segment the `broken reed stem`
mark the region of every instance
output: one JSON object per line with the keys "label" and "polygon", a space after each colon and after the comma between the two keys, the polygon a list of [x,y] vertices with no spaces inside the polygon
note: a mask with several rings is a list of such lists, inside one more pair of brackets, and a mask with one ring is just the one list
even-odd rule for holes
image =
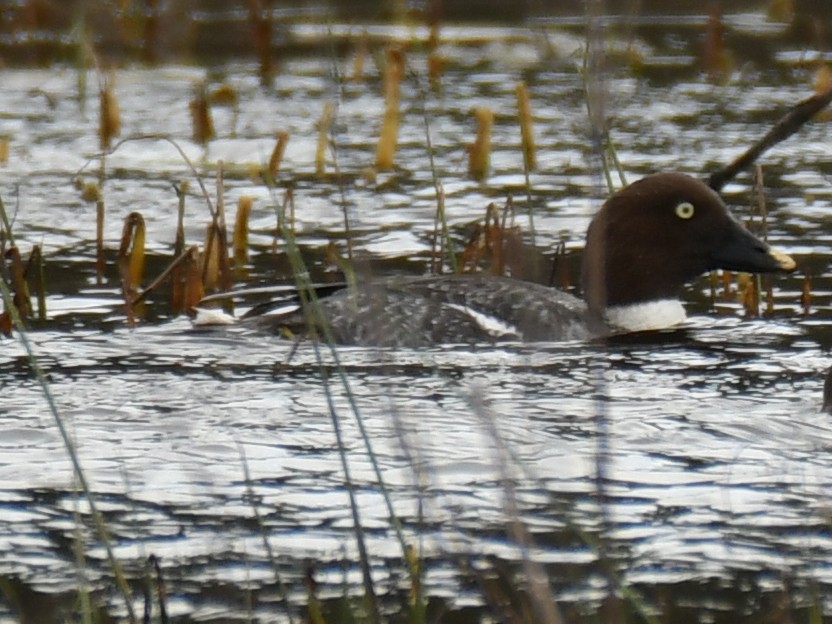
{"label": "broken reed stem", "polygon": [[368,34],[365,30],[357,40],[356,47],[353,59],[352,68],[348,80],[353,81],[359,81],[363,79],[364,75],[364,68],[366,60],[369,55]]}
{"label": "broken reed stem", "polygon": [[32,308],[28,285],[25,278],[25,273],[21,256],[18,248],[14,246],[8,249],[5,253],[5,258],[9,263],[9,274],[11,283],[11,287],[14,294],[13,301],[22,319],[30,319],[32,312]]}
{"label": "broken reed stem", "polygon": [[605,137],[606,147],[607,153],[613,164],[618,175],[621,186],[624,187],[628,184],[623,168],[617,154],[617,152],[610,133],[608,129],[606,130]]}
{"label": "broken reed stem", "polygon": [[175,189],[178,201],[177,208],[177,222],[175,234],[174,249],[174,255],[178,256],[184,251],[185,243],[184,222],[184,218],[186,203],[186,199],[189,186],[188,182],[183,180],[179,184]]}
{"label": "broken reed stem", "polygon": [[196,92],[194,98],[188,103],[192,121],[192,135],[193,141],[205,147],[209,141],[215,137],[215,131],[208,98],[206,92],[206,85],[203,83],[197,86]]}
{"label": "broken reed stem", "polygon": [[571,287],[568,268],[566,260],[566,238],[561,238],[556,245],[549,277],[548,285],[556,287],[567,292]]}
{"label": "broken reed stem", "polygon": [[140,213],[132,212],[125,220],[118,256],[118,266],[121,277],[122,289],[129,326],[133,326],[135,322],[133,294],[138,290],[143,275],[145,252],[145,240],[146,236],[144,219]]}
{"label": "broken reed stem", "polygon": [[163,624],[168,624],[169,620],[167,610],[167,598],[168,594],[159,559],[159,558],[152,554],[148,558],[148,564],[152,566],[156,581],[156,590],[159,607],[159,621]]}
{"label": "broken reed stem", "polygon": [[702,65],[709,81],[713,84],[722,85],[726,84],[731,74],[733,63],[730,53],[726,47],[724,41],[725,28],[723,24],[721,10],[718,3],[712,3],[710,7],[705,33],[704,47],[702,57]]}
{"label": "broken reed stem", "polygon": [[435,92],[440,92],[442,84],[441,79],[445,64],[445,58],[437,52],[430,52],[427,59],[428,75],[428,79],[431,90]]}
{"label": "broken reed stem", "polygon": [[40,245],[35,244],[33,246],[26,272],[27,276],[35,272],[35,289],[38,306],[38,321],[45,321],[47,317],[46,304],[44,263]]}
{"label": "broken reed stem", "polygon": [[435,51],[438,47],[440,43],[440,37],[441,15],[440,3],[433,3],[428,7],[427,23],[429,28],[429,32],[427,42],[427,48],[429,52]]}
{"label": "broken reed stem", "polygon": [[186,256],[184,267],[185,277],[184,312],[191,312],[205,296],[205,288],[202,279],[202,259],[197,246],[191,246],[190,253]]}
{"label": "broken reed stem", "polygon": [[266,87],[271,86],[274,73],[271,51],[272,28],[271,11],[261,0],[248,0],[249,10],[249,20],[251,24],[253,41],[259,64],[261,86]]}
{"label": "broken reed stem", "polygon": [[316,167],[316,175],[321,176],[325,175],[327,147],[329,143],[329,138],[330,128],[334,117],[335,105],[331,101],[324,104],[322,113],[318,123],[318,136],[315,161]]}
{"label": "broken reed stem", "polygon": [[202,280],[205,290],[209,292],[217,290],[220,282],[220,252],[219,250],[221,246],[219,230],[216,223],[212,222],[207,225],[204,247],[202,270]]}
{"label": "broken reed stem", "polygon": [[729,300],[733,295],[733,285],[734,273],[729,270],[722,270],[722,298],[725,300]]}
{"label": "broken reed stem", "polygon": [[441,183],[437,183],[437,204],[435,222],[435,230],[438,226],[440,233],[440,253],[438,267],[438,273],[442,273],[443,269],[442,258],[447,258],[451,272],[455,274],[461,271],[459,263],[450,233],[446,216],[444,188]]}
{"label": "broken reed stem", "polygon": [[232,283],[227,240],[228,240],[224,204],[223,161],[218,161],[217,165],[216,186],[217,200],[215,213],[207,229],[206,237],[202,279],[205,290],[213,290],[217,288],[221,290],[226,290],[230,288]]}
{"label": "broken reed stem", "polygon": [[219,262],[219,287],[223,290],[231,289],[232,283],[232,279],[229,252],[227,223],[224,202],[224,192],[223,161],[218,161],[216,178],[217,208],[215,220],[217,224],[217,231],[219,238],[218,254]]}
{"label": "broken reed stem", "polygon": [[385,107],[383,120],[377,147],[376,159],[375,163],[378,170],[387,170],[392,169],[395,163],[395,155],[397,147],[397,140],[399,121],[400,84],[404,73],[404,53],[401,47],[391,46],[386,51],[386,62],[384,70],[384,94]]}
{"label": "broken reed stem", "polygon": [[487,177],[490,162],[491,138],[494,116],[493,110],[486,108],[479,107],[472,110],[477,124],[477,129],[475,141],[468,148],[468,173],[471,178],[477,181],[482,181]]}
{"label": "broken reed stem", "polygon": [[804,316],[808,316],[811,312],[812,294],[812,273],[806,272],[803,280],[800,300],[802,309]]}
{"label": "broken reed stem", "polygon": [[115,81],[115,73],[111,69],[106,75],[102,75],[99,71],[99,102],[100,106],[99,115],[99,137],[100,149],[103,151],[109,150],[112,139],[120,133],[121,127],[120,111],[113,85]]}
{"label": "broken reed stem", "polygon": [[487,243],[490,249],[492,255],[491,268],[491,274],[500,276],[504,274],[505,264],[504,252],[505,240],[504,231],[505,219],[504,217],[502,227],[500,221],[500,212],[495,203],[491,203],[488,208],[490,215],[486,217],[487,221],[490,219],[491,223],[486,222],[486,231]]}
{"label": "broken reed stem", "polygon": [[[440,229],[440,224],[445,221],[444,208],[444,202],[437,197],[437,204],[434,216],[434,221],[431,239],[431,274],[442,274],[442,261],[444,246],[444,241]],[[439,245],[440,249],[438,251],[436,246]]]}
{"label": "broken reed stem", "polygon": [[[292,192],[291,187],[284,189],[283,200],[279,208],[275,208],[276,220],[271,250],[273,254],[276,254],[278,250],[279,240],[283,227],[285,227],[284,221],[287,207],[288,197]],[[290,218],[288,227],[293,228],[294,226],[294,205],[292,205],[292,213]],[[290,230],[290,234],[294,235],[294,230]]]}
{"label": "broken reed stem", "polygon": [[119,252],[119,260],[123,265],[123,279],[129,293],[136,291],[143,278],[145,256],[146,226],[142,215],[137,212],[131,212],[125,220]]}
{"label": "broken reed stem", "polygon": [[276,143],[269,160],[268,165],[267,174],[269,177],[268,184],[274,184],[278,176],[281,163],[289,137],[288,131],[280,131],[276,133]]}
{"label": "broken reed stem", "polygon": [[527,172],[536,169],[536,147],[533,132],[533,120],[531,110],[529,93],[525,82],[521,81],[516,84],[516,92],[519,122],[521,133],[521,143],[523,152],[524,166]]}
{"label": "broken reed stem", "polygon": [[[174,258],[180,258],[183,254],[185,249],[184,216],[186,199],[188,187],[187,181],[181,181],[178,187],[174,187],[178,198],[177,217],[177,221],[174,245]],[[181,312],[185,309],[185,300],[186,274],[177,263],[171,274],[170,306],[172,314],[177,314]]]}
{"label": "broken reed stem", "polygon": [[103,281],[106,264],[104,241],[105,204],[100,187],[98,187],[95,201],[96,207],[96,278],[99,284]]}
{"label": "broken reed stem", "polygon": [[[1,196],[0,198],[0,222],[3,226],[0,230],[0,254],[5,253],[7,239],[14,248],[14,241],[8,217]],[[11,313],[4,309],[0,314],[0,334],[11,337],[13,325]],[[5,285],[11,282],[8,273],[8,268],[4,261],[0,261],[0,281]]]}
{"label": "broken reed stem", "polygon": [[767,242],[768,231],[767,212],[767,208],[764,185],[763,171],[762,166],[758,163],[755,167],[754,183],[756,192],[757,202],[757,208],[761,218],[761,226],[762,230],[761,235],[763,240]]}
{"label": "broken reed stem", "polygon": [[[142,301],[152,292],[170,275],[185,262],[189,260],[197,261],[199,254],[199,250],[197,246],[193,245],[178,256],[174,260],[167,268],[144,289],[131,299],[131,305],[136,305]],[[198,301],[202,299],[202,295],[196,299]]]}
{"label": "broken reed stem", "polygon": [[528,89],[524,81],[519,81],[516,86],[516,90],[523,156],[525,185],[531,243],[535,244],[534,214],[531,195],[530,172],[536,168],[536,148],[533,130],[533,120]]}
{"label": "broken reed stem", "polygon": [[87,82],[87,70],[92,56],[92,48],[88,31],[86,17],[86,12],[83,5],[78,5],[75,15],[72,31],[77,34],[73,44],[73,59],[75,71],[75,80],[79,110],[82,115],[86,113]]}
{"label": "broken reed stem", "polygon": [[224,202],[224,172],[223,170],[224,164],[221,160],[217,162],[217,167],[215,179],[216,191],[216,212],[212,220],[215,222],[218,227],[224,230],[226,227],[226,220]]}
{"label": "broken reed stem", "polygon": [[142,29],[142,62],[147,65],[155,65],[159,62],[161,49],[160,42],[161,4],[163,0],[145,0],[145,18],[144,25]]}
{"label": "broken reed stem", "polygon": [[209,101],[211,104],[231,107],[235,114],[238,110],[239,106],[239,99],[236,89],[227,83],[223,83],[212,90],[209,95]]}
{"label": "broken reed stem", "polygon": [[3,231],[11,247],[16,245],[10,221],[1,195],[0,197],[0,223],[3,227]]}
{"label": "broken reed stem", "polygon": [[238,200],[238,206],[235,218],[235,225],[233,233],[233,245],[234,267],[236,271],[242,269],[248,260],[248,253],[249,243],[248,239],[249,227],[249,219],[253,201],[252,197],[245,195],[241,195]]}
{"label": "broken reed stem", "polygon": [[[755,166],[754,185],[756,192],[757,210],[761,218],[761,237],[766,242],[768,238],[768,216],[762,165],[756,162]],[[765,312],[768,316],[773,313],[773,295],[772,280],[765,278],[765,285],[766,307]],[[756,289],[756,309],[759,315],[760,297],[763,291],[763,276],[759,273],[755,275]]]}
{"label": "broken reed stem", "polygon": [[314,566],[311,564],[307,566],[304,579],[304,583],[307,592],[306,597],[306,621],[312,624],[325,624],[326,622],[318,593],[318,584],[314,577]]}

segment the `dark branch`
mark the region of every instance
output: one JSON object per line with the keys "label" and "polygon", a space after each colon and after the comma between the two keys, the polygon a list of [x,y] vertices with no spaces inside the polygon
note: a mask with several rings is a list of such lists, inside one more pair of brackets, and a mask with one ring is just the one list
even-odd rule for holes
{"label": "dark branch", "polygon": [[832,100],[832,85],[823,92],[814,95],[800,102],[778,121],[765,136],[735,160],[723,168],[713,173],[708,180],[708,185],[713,189],[718,192],[742,170],[750,166],[767,150],[795,133],[816,114],[828,105]]}

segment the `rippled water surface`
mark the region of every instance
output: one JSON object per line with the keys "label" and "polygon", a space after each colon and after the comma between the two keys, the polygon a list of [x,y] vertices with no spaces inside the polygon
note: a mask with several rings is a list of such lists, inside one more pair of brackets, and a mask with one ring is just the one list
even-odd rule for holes
{"label": "rippled water surface", "polygon": [[[148,274],[155,277],[171,261],[179,180],[190,180],[185,221],[188,242],[201,244],[209,215],[195,177],[172,143],[158,138],[124,142],[104,162],[106,272],[95,277],[95,209],[74,185],[99,176],[96,97],[79,106],[77,69],[61,66],[2,70],[0,133],[9,137],[9,159],[0,170],[0,190],[21,251],[40,244],[45,257],[48,319],[31,323],[29,339],[130,579],[139,579],[148,556],[156,555],[166,578],[170,613],[184,621],[287,618],[264,539],[275,556],[295,617],[309,600],[303,578],[311,569],[324,599],[361,585],[355,534],[333,417],[339,423],[377,586],[392,612],[407,599],[406,567],[365,441],[369,439],[406,542],[423,551],[426,591],[440,619],[490,622],[479,608],[495,596],[476,581],[519,572],[523,559],[540,563],[568,621],[593,614],[605,599],[608,568],[617,583],[643,593],[646,609],[678,621],[759,621],[760,615],[813,607],[830,616],[832,421],[820,413],[822,377],[829,366],[832,238],[829,121],[817,119],[763,157],[769,240],[797,258],[798,273],[772,279],[773,314],[745,319],[740,303],[704,278],[684,293],[692,316],[681,330],[593,344],[454,346],[421,351],[318,350],[237,326],[200,330],[168,312],[164,288],[152,294],[136,327],[128,327],[114,257],[126,214],[140,210],[148,224]],[[272,87],[262,87],[256,64],[121,66],[114,74],[124,137],[165,134],[183,149],[214,196],[215,164],[225,162],[225,201],[231,213],[240,195],[254,196],[250,264],[238,287],[291,280],[282,240],[275,237],[275,207],[293,187],[299,244],[316,277],[328,279],[327,242],[346,256],[343,207],[347,209],[360,274],[426,271],[437,205],[426,137],[429,132],[451,232],[462,243],[489,203],[513,198],[517,222],[530,242],[529,201],[542,272],[530,276],[547,280],[556,243],[566,240],[568,271],[576,273],[585,226],[599,203],[601,184],[589,150],[579,18],[510,28],[443,28],[441,90],[427,88],[425,52],[415,42],[407,55],[396,171],[370,175],[383,106],[376,66],[368,58],[365,79],[338,83],[332,69],[349,76],[354,50],[283,57]],[[706,176],[759,138],[792,105],[811,94],[817,51],[755,12],[724,18],[734,59],[726,85],[712,85],[699,70],[705,18],[636,21],[609,28],[606,114],[627,179],[668,168]],[[60,621],[60,597],[79,588],[81,573],[115,614],[124,614],[61,437],[18,335],[0,344],[0,577],[19,588],[0,603],[0,620],[17,621],[15,596],[35,592],[39,621]],[[192,142],[188,100],[204,81],[234,87],[238,108],[212,107],[218,136],[205,148]],[[496,111],[490,176],[482,184],[467,179],[465,146],[474,139],[473,106]],[[531,90],[539,163],[526,186],[516,118],[515,83],[523,78]],[[315,176],[316,125],[325,103],[338,101],[334,154],[344,182]],[[264,186],[255,172],[268,159],[279,129],[291,135],[275,191]],[[746,172],[723,192],[735,213],[747,218],[755,196]],[[420,29],[380,27],[370,33],[413,42],[425,35]],[[302,25],[291,36],[326,39],[327,28]],[[333,24],[329,32],[341,36],[356,30]],[[80,567],[73,549],[78,540],[86,562]],[[518,518],[529,541],[517,540]]]}

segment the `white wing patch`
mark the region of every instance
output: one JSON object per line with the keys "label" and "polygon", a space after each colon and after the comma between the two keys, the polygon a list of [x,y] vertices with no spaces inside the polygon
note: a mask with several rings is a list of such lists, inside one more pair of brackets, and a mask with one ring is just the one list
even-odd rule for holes
{"label": "white wing patch", "polygon": [[208,309],[206,308],[195,308],[196,316],[192,322],[194,326],[206,326],[229,325],[236,324],[238,320],[221,309],[215,308]]}
{"label": "white wing patch", "polygon": [[447,307],[457,310],[470,317],[478,327],[491,336],[498,337],[505,337],[520,338],[520,334],[517,328],[501,319],[477,311],[470,307],[458,304],[448,303]]}
{"label": "white wing patch", "polygon": [[664,329],[680,324],[686,320],[686,313],[680,301],[676,300],[661,300],[650,302],[610,307],[606,312],[606,318],[610,325],[632,332]]}
{"label": "white wing patch", "polygon": [[274,317],[277,318],[285,316],[300,310],[302,305],[295,303],[287,303],[287,304],[270,309],[261,315],[264,318]]}

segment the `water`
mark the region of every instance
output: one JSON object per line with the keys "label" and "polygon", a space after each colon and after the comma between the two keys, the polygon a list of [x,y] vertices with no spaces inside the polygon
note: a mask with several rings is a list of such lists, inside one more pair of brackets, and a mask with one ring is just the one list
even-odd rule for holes
{"label": "water", "polygon": [[[10,136],[10,158],[0,173],[0,189],[21,251],[41,244],[46,258],[49,318],[28,335],[129,575],[137,579],[149,554],[160,558],[174,617],[215,621],[285,617],[263,536],[268,538],[294,610],[309,602],[302,579],[310,566],[325,599],[361,583],[355,537],[327,389],[340,425],[378,587],[394,612],[409,590],[400,551],[352,405],[358,409],[407,542],[422,549],[431,605],[457,621],[477,621],[490,597],[473,582],[528,558],[544,566],[554,595],[570,622],[595,611],[606,595],[596,544],[600,532],[622,583],[643,593],[650,609],[686,621],[733,621],[814,605],[830,614],[829,459],[832,425],[820,412],[822,375],[829,366],[832,239],[827,121],[815,121],[763,157],[771,242],[797,258],[799,273],[773,279],[774,317],[748,320],[730,296],[711,301],[706,278],[685,292],[692,317],[681,331],[618,339],[608,344],[507,345],[391,352],[354,348],[322,353],[241,327],[196,331],[185,318],[170,318],[164,290],[152,295],[137,328],[127,327],[113,256],[102,281],[95,276],[95,210],[73,185],[98,175],[97,103],[91,97],[83,113],[77,101],[77,70],[56,65],[48,70],[4,68],[0,105],[0,133]],[[250,174],[269,157],[277,129],[291,133],[278,186],[294,186],[299,240],[316,276],[327,277],[324,247],[331,240],[344,255],[344,201],[363,272],[423,271],[429,254],[436,202],[424,135],[427,118],[453,236],[464,243],[467,224],[483,217],[487,203],[514,196],[517,224],[529,231],[514,94],[516,80],[526,79],[532,95],[540,168],[529,177],[537,248],[546,255],[565,237],[573,283],[584,230],[597,204],[597,178],[588,164],[586,113],[577,50],[582,38],[569,22],[500,29],[444,28],[446,66],[439,95],[410,77],[403,85],[398,170],[369,177],[383,104],[376,72],[342,87],[336,136],[338,163],[347,185],[314,177],[315,125],[324,104],[335,97],[329,53],[285,58],[272,88],[261,88],[256,65],[235,60],[209,69],[180,65],[119,67],[115,78],[125,135],[170,134],[203,174],[213,197],[213,162],[226,162],[226,205],[244,194],[255,196],[249,285],[291,279],[281,241],[274,243],[276,194]],[[708,85],[694,65],[702,18],[672,25],[655,19],[636,24],[632,39],[610,37],[612,51],[634,46],[642,56],[637,72],[611,52],[609,113],[612,132],[628,180],[665,168],[708,174],[761,136],[786,109],[811,93],[812,66],[801,64],[805,48],[774,26],[755,36],[763,43],[735,48],[736,68],[727,86]],[[122,613],[104,556],[75,485],[67,453],[18,338],[1,342],[0,378],[0,577],[37,594],[43,621],[54,621],[58,607],[50,599],[72,592],[80,582],[73,544],[80,539],[90,582],[107,608]],[[126,143],[105,160],[106,245],[116,249],[125,215],[139,209],[148,223],[149,275],[158,275],[171,258],[177,200],[172,185],[190,179],[185,225],[189,242],[201,242],[209,216],[190,170],[169,142],[144,140]],[[202,80],[234,86],[240,110],[213,107],[219,137],[204,150],[190,140],[189,98]],[[465,144],[473,140],[472,106],[496,110],[491,174],[484,185],[467,180]],[[724,192],[735,213],[747,215],[752,196],[747,174]],[[761,16],[745,14],[725,19],[733,36],[750,37]],[[516,517],[523,521],[532,544],[521,548],[506,530]],[[425,76],[425,55],[416,49],[407,56],[415,75]],[[606,472],[604,515],[598,510],[598,466]],[[804,314],[800,292],[811,275],[811,312]],[[299,24],[297,36],[324,37],[322,28]],[[3,620],[14,621],[9,598]]]}

